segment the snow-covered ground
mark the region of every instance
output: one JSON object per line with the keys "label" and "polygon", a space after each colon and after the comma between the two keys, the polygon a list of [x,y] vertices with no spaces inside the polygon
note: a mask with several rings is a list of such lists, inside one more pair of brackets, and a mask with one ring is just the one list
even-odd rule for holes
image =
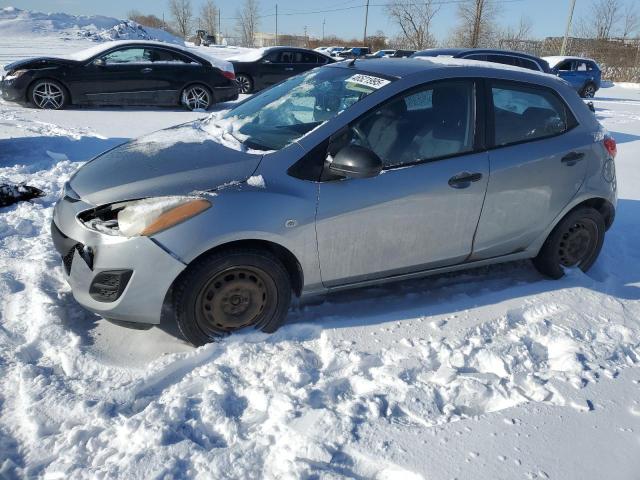
{"label": "snow-covered ground", "polygon": [[[598,116],[618,141],[617,169],[620,194],[617,217],[598,261],[588,276],[575,271],[559,282],[542,279],[526,261],[330,296],[324,304],[291,310],[287,324],[273,336],[249,331],[195,350],[178,338],[171,324],[142,331],[115,325],[81,309],[72,298],[49,237],[50,213],[65,180],[88,158],[127,139],[203,116],[178,109],[74,108],[62,111],[40,111],[0,101],[0,183],[25,181],[47,192],[46,197],[0,209],[0,478],[248,478],[505,479],[638,479],[640,470],[640,98],[640,86],[626,85],[601,89],[595,101]],[[2,46],[13,40],[0,36],[0,55],[16,57],[34,55],[47,44],[61,53],[90,40],[63,40],[41,34],[20,50]]]}

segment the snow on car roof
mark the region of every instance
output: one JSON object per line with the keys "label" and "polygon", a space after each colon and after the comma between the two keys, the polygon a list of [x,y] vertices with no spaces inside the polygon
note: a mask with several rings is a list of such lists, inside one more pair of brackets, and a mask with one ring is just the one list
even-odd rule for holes
{"label": "snow on car roof", "polygon": [[266,52],[273,47],[262,47],[264,48],[259,48],[228,58],[229,61],[246,62],[251,62],[256,61],[263,57]]}
{"label": "snow on car roof", "polygon": [[143,40],[121,40],[119,41],[108,41],[89,48],[78,51],[65,56],[65,58],[78,61],[85,61],[110,49],[115,47],[127,45],[147,45],[162,47],[169,47],[199,56],[210,62],[214,66],[224,71],[234,72],[233,67],[231,63],[214,56],[199,48],[191,48],[171,43],[157,41]]}
{"label": "snow on car roof", "polygon": [[594,59],[584,57],[570,56],[548,56],[546,57],[541,57],[546,61],[547,61],[550,67],[552,68],[556,66],[561,62],[567,60],[581,60],[590,61],[596,63]]}
{"label": "snow on car roof", "polygon": [[492,62],[476,60],[454,58],[450,57],[439,56],[435,57],[412,57],[418,61],[428,62],[445,66],[454,66],[481,67],[502,70],[508,70],[517,72],[543,76],[547,79],[550,75],[549,74],[539,71],[516,66]]}

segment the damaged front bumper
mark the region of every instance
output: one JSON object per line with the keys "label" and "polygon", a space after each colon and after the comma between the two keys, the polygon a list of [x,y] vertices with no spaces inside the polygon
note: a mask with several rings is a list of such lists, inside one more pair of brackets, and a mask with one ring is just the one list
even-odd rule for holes
{"label": "damaged front bumper", "polygon": [[174,280],[185,269],[185,264],[161,247],[151,238],[142,236],[129,238],[111,236],[90,230],[82,225],[76,215],[93,206],[83,202],[65,197],[59,201],[55,208],[51,228],[52,240],[62,259],[65,277],[70,286],[74,297],[83,307],[106,318],[129,322],[158,324],[166,294]]}

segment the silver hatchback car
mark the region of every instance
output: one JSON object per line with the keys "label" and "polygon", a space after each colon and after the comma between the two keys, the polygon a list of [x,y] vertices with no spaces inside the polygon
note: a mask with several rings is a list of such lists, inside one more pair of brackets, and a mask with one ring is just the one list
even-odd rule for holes
{"label": "silver hatchback car", "polygon": [[77,302],[104,317],[128,322],[159,323],[163,308],[173,316],[186,340],[198,345],[250,325],[272,333],[285,319],[293,293],[300,297],[530,257],[544,275],[559,279],[567,266],[587,270],[595,261],[614,218],[616,202],[615,143],[569,85],[553,76],[480,62],[457,60],[398,59],[354,61],[325,66],[288,80],[249,99],[226,113],[164,130],[114,148],[85,164],[69,181],[53,215],[52,236]]}

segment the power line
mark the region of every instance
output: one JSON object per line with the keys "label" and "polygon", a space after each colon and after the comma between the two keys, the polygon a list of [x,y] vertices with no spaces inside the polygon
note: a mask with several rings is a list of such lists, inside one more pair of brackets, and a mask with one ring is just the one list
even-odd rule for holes
{"label": "power line", "polygon": [[[363,4],[317,10],[301,11],[279,12],[278,16],[289,16],[308,15],[339,12],[367,7],[366,3]],[[431,5],[437,6],[442,5],[453,5],[463,3],[469,0],[440,0],[431,3]],[[396,2],[387,2],[383,3],[369,3],[369,7],[385,7],[396,4]],[[402,2],[401,5],[408,6],[423,6],[425,2]],[[257,19],[275,17],[275,13],[257,15]],[[500,4],[507,3],[516,3],[526,1],[524,0],[500,0]],[[223,20],[239,20],[241,17],[227,17]]]}

